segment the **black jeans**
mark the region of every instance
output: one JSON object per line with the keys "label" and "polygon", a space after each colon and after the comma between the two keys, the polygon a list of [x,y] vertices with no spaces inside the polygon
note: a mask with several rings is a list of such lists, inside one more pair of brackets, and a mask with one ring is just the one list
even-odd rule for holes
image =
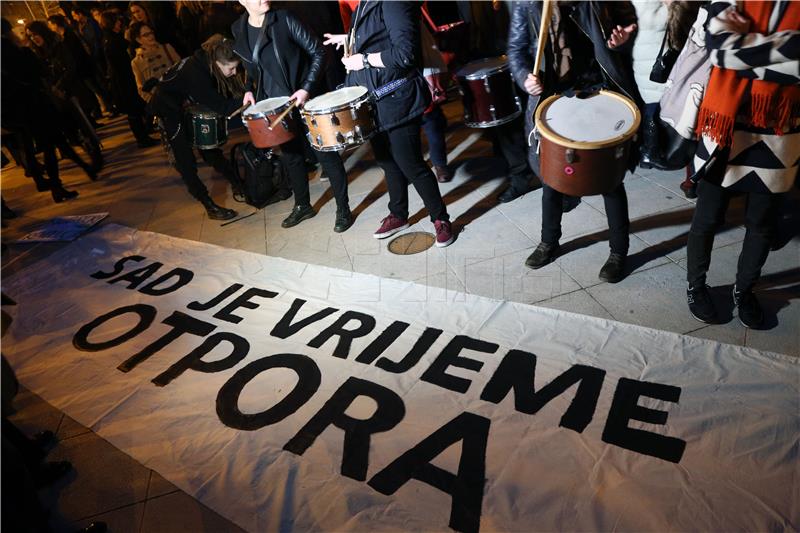
{"label": "black jeans", "polygon": [[[736,194],[704,179],[698,183],[697,191],[698,197],[687,244],[687,280],[691,286],[705,285],[706,275],[710,265],[715,233],[723,223],[730,199]],[[770,242],[775,230],[780,213],[782,194],[762,193],[748,193],[746,200],[745,237],[739,257],[736,278],[737,289],[744,291],[750,290],[759,278],[764,264],[770,251]]]}
{"label": "black jeans", "polygon": [[[190,194],[197,200],[202,201],[209,198],[208,190],[197,174],[197,164],[193,147],[186,134],[183,127],[173,139],[169,141],[175,161],[175,165]],[[236,182],[231,164],[225,157],[221,149],[217,148],[209,150],[200,150],[201,155],[205,162],[211,166],[218,172],[224,175],[232,184]]]}
{"label": "black jeans", "polygon": [[[281,145],[281,159],[285,172],[289,179],[295,198],[295,205],[300,206],[310,205],[310,198],[308,182],[308,175],[305,161],[306,155],[304,138],[296,135],[294,138]],[[347,193],[347,179],[343,161],[336,151],[329,152],[313,151],[316,157],[329,179],[338,207],[344,207],[348,205],[349,201]]]}
{"label": "black jeans", "polygon": [[[614,191],[603,195],[606,213],[609,226],[609,238],[611,252],[620,254],[627,255],[629,244],[629,229],[630,225],[626,192],[622,182]],[[542,224],[541,241],[548,244],[557,244],[561,236],[561,226],[563,194],[544,184],[542,200]]]}
{"label": "black jeans", "polygon": [[387,131],[382,131],[372,137],[371,142],[376,161],[384,172],[389,194],[389,211],[403,220],[408,218],[408,185],[413,184],[428,211],[432,221],[441,220],[446,222],[449,218],[435,177],[429,166],[424,161],[421,149],[421,117]]}
{"label": "black jeans", "polygon": [[422,124],[428,143],[431,163],[435,166],[443,167],[447,165],[447,154],[445,137],[445,133],[447,126],[447,120],[440,106],[436,104],[431,111],[423,115]]}
{"label": "black jeans", "polygon": [[535,174],[531,169],[528,162],[528,148],[524,132],[524,124],[522,116],[510,122],[490,129],[500,151],[508,166],[510,185],[519,191],[528,191],[531,181],[535,178]]}

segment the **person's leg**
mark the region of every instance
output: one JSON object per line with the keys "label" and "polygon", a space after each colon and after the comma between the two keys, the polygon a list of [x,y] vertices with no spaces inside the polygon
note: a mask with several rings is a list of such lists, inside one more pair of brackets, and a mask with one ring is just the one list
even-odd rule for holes
{"label": "person's leg", "polygon": [[231,185],[235,201],[244,202],[244,195],[242,185],[236,177],[231,162],[225,156],[223,152],[220,148],[206,150],[200,150],[200,154],[204,161],[227,179]]}
{"label": "person's leg", "polygon": [[316,151],[316,157],[322,167],[323,171],[330,179],[330,185],[337,203],[337,207],[346,207],[349,205],[347,175],[342,158],[337,151],[332,151],[326,152]]}
{"label": "person's leg", "polygon": [[308,176],[305,165],[305,151],[302,138],[296,137],[281,145],[281,160],[289,180],[294,193],[296,206],[310,206],[310,199],[308,181]]}
{"label": "person's leg", "polygon": [[739,292],[750,292],[761,275],[761,270],[767,259],[770,249],[770,244],[780,216],[780,208],[783,195],[767,193],[750,193],[747,198],[746,217],[745,221],[746,233],[739,257],[736,278],[736,287]]}
{"label": "person's leg", "polygon": [[599,278],[610,283],[616,283],[624,279],[626,272],[626,261],[629,245],[629,235],[630,225],[626,192],[622,183],[613,191],[603,195],[606,213],[609,226],[609,233],[610,255],[600,271]]}
{"label": "person's leg", "polygon": [[143,115],[138,113],[127,113],[127,120],[130,128],[136,140],[139,147],[144,147],[153,146],[159,143],[154,138],[149,137],[147,127],[145,123],[145,119]]}
{"label": "person's leg", "polygon": [[538,269],[552,262],[556,257],[558,251],[561,234],[562,203],[564,195],[543,183],[542,188],[542,218],[541,241],[535,250],[530,254],[525,263],[529,268]]}
{"label": "person's leg", "polygon": [[386,182],[389,195],[389,200],[388,207],[391,214],[403,221],[407,221],[408,215],[408,182],[399,166],[392,156],[389,137],[386,132],[378,132],[370,141],[376,162],[384,172]]}
{"label": "person's leg", "polygon": [[281,145],[281,161],[288,176],[292,187],[295,199],[295,205],[291,213],[282,223],[282,227],[287,228],[292,227],[307,219],[317,215],[310,204],[310,200],[304,143],[302,137],[296,137]]}
{"label": "person's leg", "polygon": [[174,138],[169,141],[175,162],[175,166],[179,173],[190,195],[201,202],[209,196],[208,190],[204,184],[200,179],[197,172],[197,164],[192,145],[182,130]]}
{"label": "person's leg", "polygon": [[715,233],[724,220],[730,197],[729,193],[719,186],[711,183],[703,179],[698,185],[698,197],[687,241],[687,301],[690,312],[694,318],[703,323],[716,323],[717,317],[715,306],[706,285],[706,275],[710,265]]}
{"label": "person's leg", "polygon": [[723,188],[702,179],[698,185],[698,197],[687,241],[687,281],[691,287],[705,286],[706,280],[706,275],[710,265],[715,233],[722,224],[727,210],[730,196]]}
{"label": "person's leg", "polygon": [[611,252],[625,256],[627,255],[629,246],[629,235],[630,225],[628,207],[628,203],[624,183],[622,183],[613,191],[603,195],[604,202],[609,228],[609,241]]}
{"label": "person's leg", "polygon": [[430,154],[430,159],[439,182],[448,182],[452,179],[453,175],[447,166],[447,154],[445,137],[445,133],[447,125],[447,120],[440,106],[435,105],[429,113],[423,115],[422,124],[428,142],[428,146]]}
{"label": "person's leg", "polygon": [[449,217],[435,177],[423,158],[421,148],[420,118],[388,131],[389,145],[392,158],[401,170],[407,182],[413,185],[423,201],[432,221],[448,221]]}
{"label": "person's leg", "polygon": [[498,141],[498,145],[503,158],[506,162],[508,167],[509,188],[501,194],[498,199],[502,202],[509,202],[523,195],[539,185],[539,181],[529,165],[528,160],[528,148],[524,133],[524,124],[521,118],[506,124],[493,128],[495,137]]}
{"label": "person's leg", "polygon": [[37,138],[37,144],[42,151],[44,156],[44,166],[49,178],[49,186],[53,200],[57,203],[77,197],[78,195],[77,191],[71,191],[64,188],[60,179],[58,161],[55,149],[55,145],[49,136],[44,135]]}

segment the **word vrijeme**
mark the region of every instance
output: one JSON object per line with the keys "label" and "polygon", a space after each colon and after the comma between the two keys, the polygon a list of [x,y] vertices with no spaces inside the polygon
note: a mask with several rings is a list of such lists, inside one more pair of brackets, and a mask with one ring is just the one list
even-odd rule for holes
{"label": "word vrijeme", "polygon": [[[318,350],[336,338],[331,357],[363,363],[393,374],[404,373],[426,362],[420,380],[455,393],[466,394],[473,384],[472,380],[446,372],[452,367],[480,373],[484,362],[465,356],[464,350],[495,354],[500,345],[464,335],[453,336],[436,356],[425,358],[444,331],[428,326],[416,339],[403,339],[410,324],[397,320],[378,332],[361,352],[351,355],[353,340],[374,334],[377,324],[376,318],[363,312],[326,307],[314,312],[304,312],[307,301],[296,297],[286,310],[276,292],[235,283],[206,301],[193,301],[186,306],[192,312],[212,312],[215,319],[237,325],[244,319],[242,309],[255,310],[266,304],[284,307],[283,315],[268,334],[275,339],[288,339],[308,328],[319,332],[306,345]],[[367,484],[382,494],[391,495],[413,478],[447,493],[452,500],[449,526],[460,531],[478,531],[485,481],[486,452],[491,420],[473,413],[461,413],[371,477]],[[308,354],[279,353],[248,362],[228,379],[217,394],[216,413],[221,422],[230,428],[251,431],[281,422],[301,408],[318,392],[322,379],[320,368]],[[350,376],[282,449],[301,456],[331,424],[344,431],[340,474],[361,481],[367,481],[371,435],[392,430],[405,418],[406,407],[398,393],[378,383]],[[534,415],[555,398],[575,387],[574,396],[558,425],[581,434],[594,417],[606,372],[598,367],[576,364],[539,389],[534,388],[537,355],[512,348],[502,358],[480,393],[481,400],[497,404],[511,394],[517,412]],[[190,335],[202,339],[196,347],[151,380],[156,386],[167,386],[187,371],[211,373],[231,370],[250,354],[250,340],[231,331],[217,331],[217,325],[175,309],[160,321],[169,328],[163,335],[127,358],[117,368],[127,373],[178,339]],[[687,444],[681,439],[629,427],[630,420],[665,426],[669,413],[639,405],[641,396],[677,404],[682,389],[670,385],[619,378],[602,433],[602,441],[635,452],[678,463]],[[118,347],[150,329],[160,316],[157,307],[141,303],[116,308],[84,324],[73,336],[73,344],[78,350],[94,352]],[[125,273],[126,263],[146,260],[141,256],[122,257],[110,272],[97,271],[90,276],[153,296],[163,296],[189,285],[195,273],[176,267],[150,281],[165,266],[157,261]],[[242,413],[238,400],[248,382],[274,369],[289,369],[297,375],[297,384],[275,404],[257,413]],[[98,343],[89,338],[96,329],[119,317],[132,318],[129,330]],[[434,458],[460,441],[461,453],[456,474],[433,465]],[[344,413],[360,396],[372,399],[378,407],[368,419],[357,419]],[[382,355],[399,340],[412,347],[399,361]],[[227,356],[204,362],[203,357],[219,347],[230,347]]]}

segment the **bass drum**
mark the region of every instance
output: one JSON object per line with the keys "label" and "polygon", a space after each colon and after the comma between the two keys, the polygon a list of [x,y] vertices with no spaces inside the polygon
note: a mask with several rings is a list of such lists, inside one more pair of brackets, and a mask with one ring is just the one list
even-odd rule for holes
{"label": "bass drum", "polygon": [[542,181],[552,188],[564,194],[577,197],[603,194],[613,191],[623,180],[627,171],[631,149],[641,121],[641,115],[635,103],[627,97],[612,91],[602,90],[597,93],[585,98],[556,95],[549,97],[540,104],[535,113],[535,133],[539,139],[540,172]]}

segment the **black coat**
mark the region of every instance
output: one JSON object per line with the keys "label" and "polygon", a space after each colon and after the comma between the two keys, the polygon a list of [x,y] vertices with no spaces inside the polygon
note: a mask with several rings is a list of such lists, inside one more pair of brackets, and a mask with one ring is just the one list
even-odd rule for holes
{"label": "black coat", "polygon": [[231,27],[235,40],[234,50],[241,59],[254,85],[253,90],[256,100],[281,96],[289,96],[301,88],[313,95],[318,91],[323,72],[324,54],[321,42],[297,17],[285,10],[269,10],[265,17],[262,40],[257,56],[257,62],[253,62],[253,53],[248,40],[247,14],[245,14]]}
{"label": "black coat", "polygon": [[[241,100],[237,98],[227,98],[218,92],[217,85],[208,65],[206,52],[201,49],[197,51],[191,56],[180,61],[163,74],[148,104],[148,111],[164,120],[168,136],[174,134],[183,116],[183,106],[186,102],[202,105],[216,112],[227,116],[231,114],[241,106]],[[233,123],[229,123],[229,127],[235,127],[242,124],[238,118]]]}
{"label": "black coat", "polygon": [[103,48],[106,60],[114,104],[120,112],[127,114],[142,114],[144,110],[144,102],[139,95],[128,52],[128,43],[121,34],[106,30],[103,36]]}
{"label": "black coat", "polygon": [[421,1],[390,1],[362,0],[353,16],[351,24],[355,32],[352,53],[380,53],[385,68],[373,67],[347,73],[346,85],[351,86],[364,86],[371,92],[395,80],[410,78],[406,83],[377,101],[377,117],[379,128],[387,130],[421,116],[430,103],[430,92],[420,70],[421,58],[420,24],[421,14]]}

